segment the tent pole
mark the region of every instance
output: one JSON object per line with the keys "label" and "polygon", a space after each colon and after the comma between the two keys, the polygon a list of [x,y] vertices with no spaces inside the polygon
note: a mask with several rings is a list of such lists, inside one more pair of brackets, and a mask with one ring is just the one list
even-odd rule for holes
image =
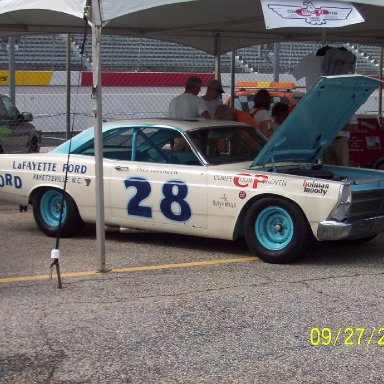
{"label": "tent pole", "polygon": [[67,46],[66,69],[66,122],[66,140],[70,140],[71,124],[71,115],[70,117],[71,109],[71,46],[72,48],[71,39],[71,35],[67,33]]}
{"label": "tent pole", "polygon": [[220,65],[221,67],[220,60],[220,34],[217,34],[215,37],[215,42],[214,51],[215,49],[214,56],[214,63],[215,75],[215,79],[219,80],[220,82],[221,78],[221,70]]}
{"label": "tent pole", "polygon": [[15,78],[15,37],[9,37],[8,40],[9,65],[9,96],[13,103],[15,104],[15,83],[16,85]]}
{"label": "tent pole", "polygon": [[230,92],[231,92],[230,97],[230,107],[233,108],[234,108],[235,90],[235,60],[236,52],[235,50],[231,52],[231,81],[230,87],[231,85]]}
{"label": "tent pole", "polygon": [[280,70],[280,56],[279,58],[280,44],[278,43],[274,43],[274,55],[273,68],[274,78],[274,82],[279,82],[280,76],[279,78]]}
{"label": "tent pole", "polygon": [[[383,63],[384,49],[381,45],[380,51],[379,70],[379,78],[382,82],[383,80]],[[382,83],[379,88],[378,107],[378,116],[381,117],[382,113],[382,100],[383,94]]]}
{"label": "tent pole", "polygon": [[92,47],[93,69],[93,77],[92,94],[94,119],[95,149],[96,203],[96,229],[97,251],[97,268],[99,272],[106,272],[105,261],[105,235],[104,202],[103,162],[103,150],[102,127],[102,115],[101,68],[100,55],[101,33],[102,27],[99,0],[92,0],[91,7],[92,33]]}

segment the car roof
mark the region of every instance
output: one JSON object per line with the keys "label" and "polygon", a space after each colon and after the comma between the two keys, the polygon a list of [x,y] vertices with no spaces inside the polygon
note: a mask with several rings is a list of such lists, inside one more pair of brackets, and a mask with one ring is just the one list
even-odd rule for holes
{"label": "car roof", "polygon": [[173,119],[164,119],[160,118],[158,119],[143,119],[121,120],[112,121],[112,122],[103,123],[103,131],[119,127],[126,126],[125,127],[142,125],[148,127],[152,126],[155,127],[166,127],[175,128],[181,131],[188,131],[201,128],[209,128],[229,126],[244,126],[245,124],[239,122],[228,120],[200,119],[181,120]]}

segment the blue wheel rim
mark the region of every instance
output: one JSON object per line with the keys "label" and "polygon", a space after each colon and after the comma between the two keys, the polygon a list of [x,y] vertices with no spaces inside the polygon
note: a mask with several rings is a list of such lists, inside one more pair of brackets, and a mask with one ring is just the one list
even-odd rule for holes
{"label": "blue wheel rim", "polygon": [[[60,207],[62,203],[62,194],[54,190],[50,190],[50,191],[45,192],[40,201],[40,211],[41,217],[45,224],[51,227],[59,227],[60,211]],[[65,202],[64,203],[62,217],[62,222],[64,222],[67,215],[67,208]]]}
{"label": "blue wheel rim", "polygon": [[287,211],[277,206],[272,206],[262,210],[256,220],[254,228],[256,236],[261,245],[269,250],[273,250],[274,251],[283,249],[291,242],[294,232],[294,225],[290,215]]}

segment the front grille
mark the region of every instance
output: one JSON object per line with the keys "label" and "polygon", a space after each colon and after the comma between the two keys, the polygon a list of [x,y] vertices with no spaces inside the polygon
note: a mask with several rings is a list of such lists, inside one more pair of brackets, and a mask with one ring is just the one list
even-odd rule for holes
{"label": "front grille", "polygon": [[375,216],[382,215],[384,214],[384,189],[378,189],[376,190],[362,191],[358,191],[352,192],[352,203],[349,218],[359,218]]}

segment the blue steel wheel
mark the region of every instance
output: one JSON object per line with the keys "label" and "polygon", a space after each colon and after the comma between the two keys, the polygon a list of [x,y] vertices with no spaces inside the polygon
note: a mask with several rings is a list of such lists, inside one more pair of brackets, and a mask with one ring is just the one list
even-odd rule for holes
{"label": "blue steel wheel", "polygon": [[49,190],[42,195],[39,206],[40,214],[41,218],[47,226],[52,227],[58,228],[60,219],[61,209],[62,204],[62,213],[61,222],[65,222],[67,215],[67,205],[65,201],[63,201],[62,195],[59,191],[55,190]]}
{"label": "blue steel wheel", "polygon": [[294,231],[294,224],[288,212],[280,207],[276,206],[270,206],[261,211],[255,222],[255,234],[261,245],[270,250],[274,251],[283,249],[289,244],[292,239]]}
{"label": "blue steel wheel", "polygon": [[271,263],[287,263],[303,255],[306,251],[310,243],[312,236],[307,220],[302,211],[294,202],[278,197],[266,197],[254,202],[245,215],[244,226],[244,235],[248,246],[253,253],[264,261]]}
{"label": "blue steel wheel", "polygon": [[[60,231],[60,236],[67,237],[74,235],[79,232],[84,224],[80,216],[76,205],[73,199],[65,192],[55,189],[43,189],[38,191],[33,200],[33,212],[36,224],[47,235],[53,237],[57,236]],[[61,207],[62,207],[61,225],[59,226]],[[64,200],[62,197],[64,193]]]}

